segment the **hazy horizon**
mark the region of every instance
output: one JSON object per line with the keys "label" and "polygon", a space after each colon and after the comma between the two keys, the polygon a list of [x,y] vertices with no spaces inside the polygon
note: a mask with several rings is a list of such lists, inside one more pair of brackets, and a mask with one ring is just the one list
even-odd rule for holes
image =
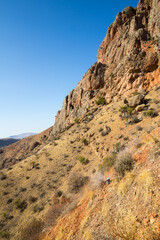
{"label": "hazy horizon", "polygon": [[1,105],[0,132],[0,138],[6,137],[23,133],[32,132],[38,133],[48,128],[54,124],[55,115],[59,109],[61,109],[64,98],[77,84],[86,72],[96,60],[96,56],[98,49],[104,38],[108,27],[114,20],[117,14],[129,5],[136,7],[138,0],[117,1],[117,0],[107,2],[103,0],[99,1],[88,0],[87,2],[83,0],[77,1],[72,0],[68,1],[63,0],[57,1],[53,0],[30,0],[26,1],[16,0],[14,1],[10,0],[6,1],[0,0],[0,74],[1,88],[0,101]]}

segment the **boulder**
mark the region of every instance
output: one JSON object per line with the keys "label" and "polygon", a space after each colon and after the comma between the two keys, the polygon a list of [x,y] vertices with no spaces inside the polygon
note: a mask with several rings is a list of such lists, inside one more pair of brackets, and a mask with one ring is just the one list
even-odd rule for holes
{"label": "boulder", "polygon": [[144,101],[144,97],[146,97],[142,94],[138,94],[138,95],[132,97],[128,99],[128,105],[131,107],[135,107],[143,103]]}

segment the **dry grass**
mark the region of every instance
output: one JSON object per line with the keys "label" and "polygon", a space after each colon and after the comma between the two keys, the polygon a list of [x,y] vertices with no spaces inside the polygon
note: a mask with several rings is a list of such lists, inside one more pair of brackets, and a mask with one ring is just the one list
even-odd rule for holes
{"label": "dry grass", "polygon": [[131,174],[130,172],[126,174],[125,179],[122,179],[119,184],[118,187],[118,194],[122,196],[125,196],[130,188],[134,180],[134,176],[132,172]]}

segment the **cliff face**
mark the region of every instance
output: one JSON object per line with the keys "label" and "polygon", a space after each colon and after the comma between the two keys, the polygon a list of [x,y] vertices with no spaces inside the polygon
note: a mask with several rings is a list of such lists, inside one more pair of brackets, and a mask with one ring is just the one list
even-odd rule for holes
{"label": "cliff face", "polygon": [[159,13],[160,9],[160,0],[140,0],[138,4],[137,8],[128,7],[118,14],[114,22],[110,26],[107,31],[107,34],[102,43],[97,54],[97,61],[88,71],[83,77],[74,90],[71,91],[64,101],[62,109],[57,114],[55,124],[52,132],[53,136],[57,131],[61,131],[67,127],[73,122],[75,118],[80,116],[87,112],[88,107],[95,103],[95,99],[99,96],[104,96],[107,103],[109,103],[118,99],[124,98],[136,91],[141,91],[149,88],[160,82],[160,36],[160,17]]}

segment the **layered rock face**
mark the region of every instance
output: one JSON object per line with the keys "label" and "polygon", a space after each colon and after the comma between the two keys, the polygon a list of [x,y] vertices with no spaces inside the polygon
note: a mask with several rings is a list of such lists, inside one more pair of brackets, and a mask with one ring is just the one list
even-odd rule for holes
{"label": "layered rock face", "polygon": [[52,135],[54,135],[59,131],[64,129],[74,122],[74,119],[86,113],[89,106],[95,104],[95,100],[99,96],[105,97],[107,103],[132,95],[135,92],[145,90],[155,85],[160,83],[160,13],[160,0],[140,0],[138,4],[137,8],[128,7],[118,14],[115,20],[107,30],[107,34],[100,47],[97,54],[97,61],[88,71],[83,77],[74,90],[72,90],[68,96],[64,100],[62,109],[57,114],[55,124],[53,128]]}

